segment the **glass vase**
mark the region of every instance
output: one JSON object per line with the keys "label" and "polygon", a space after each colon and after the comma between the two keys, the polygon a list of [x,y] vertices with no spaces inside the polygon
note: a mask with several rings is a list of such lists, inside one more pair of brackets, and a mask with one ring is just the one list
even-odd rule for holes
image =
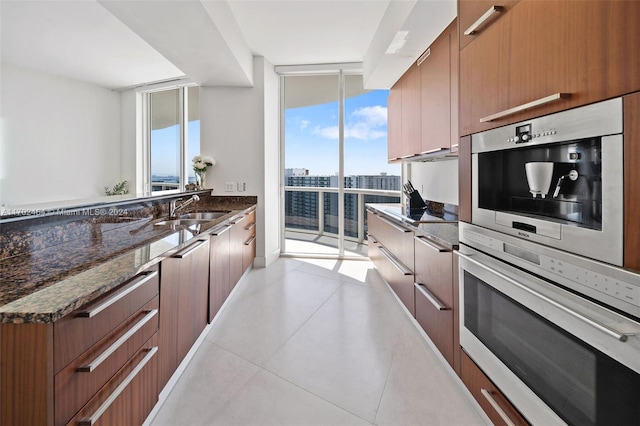
{"label": "glass vase", "polygon": [[196,183],[198,188],[197,189],[201,190],[205,189],[205,185],[206,185],[205,181],[206,175],[206,171],[196,171]]}

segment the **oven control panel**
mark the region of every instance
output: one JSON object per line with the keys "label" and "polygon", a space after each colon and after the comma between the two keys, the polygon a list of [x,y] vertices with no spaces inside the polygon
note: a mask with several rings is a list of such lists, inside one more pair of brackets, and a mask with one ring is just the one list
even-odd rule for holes
{"label": "oven control panel", "polygon": [[545,248],[535,250],[539,245],[532,243],[526,243],[531,246],[523,247],[521,243],[515,243],[517,239],[505,235],[495,238],[491,236],[498,233],[480,228],[482,232],[476,232],[465,227],[473,225],[464,225],[461,234],[461,242],[482,251],[486,252],[567,287],[607,304],[623,310],[635,316],[640,316],[640,276],[621,269],[567,253],[549,255],[553,250]]}

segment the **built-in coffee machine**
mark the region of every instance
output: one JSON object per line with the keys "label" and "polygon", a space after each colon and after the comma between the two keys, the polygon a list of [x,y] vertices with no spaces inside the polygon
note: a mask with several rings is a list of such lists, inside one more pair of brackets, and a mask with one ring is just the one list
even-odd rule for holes
{"label": "built-in coffee machine", "polygon": [[[557,248],[617,265],[622,265],[623,201],[623,168],[622,99],[615,99],[472,135],[473,187],[473,223]],[[586,242],[599,241],[598,246]]]}

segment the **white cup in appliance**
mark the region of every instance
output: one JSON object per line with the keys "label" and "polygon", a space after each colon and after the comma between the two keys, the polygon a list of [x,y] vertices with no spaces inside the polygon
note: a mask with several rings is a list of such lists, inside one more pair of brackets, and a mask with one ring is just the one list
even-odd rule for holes
{"label": "white cup in appliance", "polygon": [[553,174],[554,162],[527,162],[525,166],[526,175],[530,191],[534,198],[539,194],[540,194],[543,199],[549,191]]}

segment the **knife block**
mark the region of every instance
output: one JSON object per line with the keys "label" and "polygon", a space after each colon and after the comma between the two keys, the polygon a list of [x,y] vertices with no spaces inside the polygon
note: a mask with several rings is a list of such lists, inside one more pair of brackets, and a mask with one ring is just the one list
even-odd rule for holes
{"label": "knife block", "polygon": [[426,208],[426,205],[424,201],[418,192],[414,190],[414,191],[410,193],[409,202],[409,208],[410,210],[417,209],[422,209]]}

